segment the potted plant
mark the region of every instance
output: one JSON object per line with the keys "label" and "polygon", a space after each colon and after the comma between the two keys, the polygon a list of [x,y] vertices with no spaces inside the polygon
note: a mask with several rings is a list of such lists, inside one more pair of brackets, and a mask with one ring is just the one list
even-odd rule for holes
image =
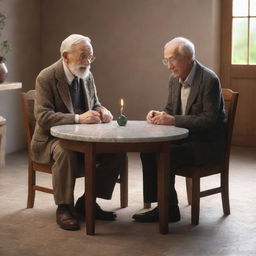
{"label": "potted plant", "polygon": [[5,58],[6,54],[10,51],[10,45],[8,41],[9,40],[2,40],[2,31],[4,28],[6,23],[6,19],[7,19],[6,15],[1,12],[0,13],[0,83],[4,82],[5,78],[6,79],[8,72],[7,68],[4,62],[5,62],[6,59]]}

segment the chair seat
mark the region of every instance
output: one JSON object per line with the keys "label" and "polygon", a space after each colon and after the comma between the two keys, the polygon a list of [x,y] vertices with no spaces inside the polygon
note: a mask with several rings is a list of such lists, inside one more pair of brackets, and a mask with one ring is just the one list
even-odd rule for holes
{"label": "chair seat", "polygon": [[53,162],[52,162],[48,164],[40,164],[32,161],[32,165],[34,170],[37,171],[47,173],[52,174],[51,168],[53,164]]}
{"label": "chair seat", "polygon": [[221,172],[221,170],[223,170],[225,169],[225,165],[224,164],[220,164],[218,165],[206,166],[202,165],[186,166],[180,167],[179,169],[175,170],[175,174],[185,177],[193,178],[195,175],[199,175],[201,177],[205,177],[211,175],[217,174]]}

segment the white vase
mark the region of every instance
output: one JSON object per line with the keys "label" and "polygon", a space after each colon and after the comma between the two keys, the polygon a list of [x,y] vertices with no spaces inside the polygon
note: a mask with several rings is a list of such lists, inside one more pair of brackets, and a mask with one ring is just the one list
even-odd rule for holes
{"label": "white vase", "polygon": [[0,62],[0,83],[3,83],[7,77],[8,73],[8,70],[4,62]]}

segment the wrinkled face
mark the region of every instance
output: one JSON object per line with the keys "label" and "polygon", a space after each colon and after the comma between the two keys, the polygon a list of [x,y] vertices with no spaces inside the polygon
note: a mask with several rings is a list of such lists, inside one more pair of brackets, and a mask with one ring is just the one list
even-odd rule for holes
{"label": "wrinkled face", "polygon": [[89,74],[90,69],[90,65],[93,54],[93,50],[91,46],[84,43],[85,42],[81,42],[79,43],[74,45],[71,51],[63,53],[63,57],[64,61],[68,67],[72,74],[80,78],[86,78]]}
{"label": "wrinkled face", "polygon": [[164,50],[164,57],[168,62],[168,68],[172,73],[174,77],[180,78],[183,80],[185,80],[188,75],[189,74],[192,67],[192,64],[193,62],[190,57],[183,55],[179,54],[178,50],[177,45],[168,45]]}

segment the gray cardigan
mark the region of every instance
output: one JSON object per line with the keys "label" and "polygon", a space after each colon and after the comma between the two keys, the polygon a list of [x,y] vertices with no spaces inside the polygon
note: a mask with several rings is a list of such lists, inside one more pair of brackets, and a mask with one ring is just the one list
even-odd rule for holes
{"label": "gray cardigan", "polygon": [[196,145],[195,150],[197,161],[199,164],[207,159],[211,162],[217,162],[223,158],[225,141],[225,114],[223,97],[221,91],[221,87],[220,82],[216,74],[212,71],[196,61],[196,72],[192,84],[185,111],[185,115],[181,115],[180,91],[181,86],[178,79],[172,76],[170,77],[169,86],[169,92],[168,101],[164,110],[166,112],[175,116],[175,126],[186,128],[189,130],[189,136],[188,141],[192,141]]}

